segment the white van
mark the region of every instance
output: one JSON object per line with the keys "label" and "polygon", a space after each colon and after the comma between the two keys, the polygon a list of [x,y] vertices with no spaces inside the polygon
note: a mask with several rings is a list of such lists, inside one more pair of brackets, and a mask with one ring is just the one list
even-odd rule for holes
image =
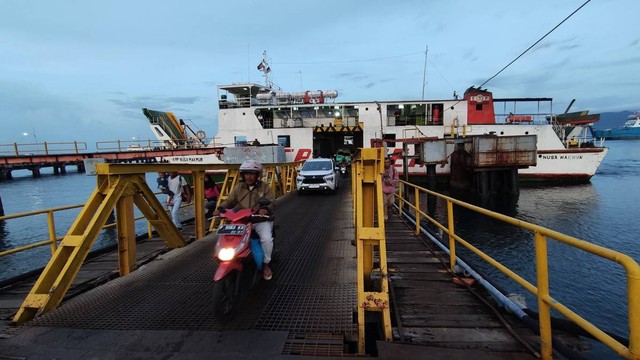
{"label": "white van", "polygon": [[296,178],[296,184],[299,194],[309,191],[313,191],[328,190],[334,192],[338,189],[339,183],[339,177],[336,171],[336,166],[333,159],[323,158],[313,158],[305,161]]}

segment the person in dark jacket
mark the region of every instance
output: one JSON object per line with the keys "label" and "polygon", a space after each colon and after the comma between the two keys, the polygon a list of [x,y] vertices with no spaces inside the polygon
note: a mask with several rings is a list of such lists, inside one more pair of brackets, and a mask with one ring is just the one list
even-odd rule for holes
{"label": "person in dark jacket", "polygon": [[[229,194],[229,195],[214,212],[212,216],[217,216],[222,209],[240,208],[241,209],[254,208],[258,207],[258,213],[262,215],[268,215],[273,213],[275,201],[275,195],[268,184],[261,181],[263,169],[262,165],[258,162],[253,160],[247,160],[239,168],[240,175],[243,181],[238,184]],[[261,245],[264,253],[262,270],[264,279],[269,281],[272,277],[272,271],[269,265],[273,249],[273,220],[253,224],[253,228],[260,238]],[[263,198],[270,201],[269,206],[262,206],[258,205],[258,200]]]}

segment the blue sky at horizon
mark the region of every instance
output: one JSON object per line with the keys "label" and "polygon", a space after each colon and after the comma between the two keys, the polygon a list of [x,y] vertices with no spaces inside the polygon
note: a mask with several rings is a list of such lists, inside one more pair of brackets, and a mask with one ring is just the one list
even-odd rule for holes
{"label": "blue sky at horizon", "polygon": [[[501,0],[482,3],[459,0],[445,1],[382,1],[352,2],[328,0],[319,3],[238,1],[233,3],[203,1],[58,1],[0,0],[0,54],[0,104],[4,110],[0,143],[31,142],[35,131],[38,141],[85,141],[91,147],[97,141],[144,139],[152,136],[141,108],[170,111],[212,135],[217,129],[217,85],[249,81],[264,82],[256,68],[265,49],[270,55],[273,82],[288,91],[315,90],[339,90],[339,101],[408,100],[421,98],[425,46],[429,46],[425,97],[443,99],[472,85],[480,85],[585,2],[580,0],[521,2]],[[561,112],[574,97],[573,110],[589,109],[593,112],[640,110],[640,34],[636,29],[640,2],[632,0],[593,0],[549,36],[486,86],[497,97],[554,97],[554,111]]]}

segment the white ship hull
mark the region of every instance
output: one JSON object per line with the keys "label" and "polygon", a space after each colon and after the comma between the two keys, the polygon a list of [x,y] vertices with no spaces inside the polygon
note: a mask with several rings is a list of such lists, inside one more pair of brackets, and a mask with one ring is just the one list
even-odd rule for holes
{"label": "white ship hull", "polygon": [[[397,168],[402,166],[401,156],[403,144],[438,139],[446,139],[446,153],[441,165],[436,166],[437,174],[445,175],[449,173],[448,159],[460,139],[469,139],[477,136],[494,137],[536,136],[534,165],[518,169],[519,179],[547,181],[587,181],[594,175],[607,152],[607,148],[595,146],[590,124],[571,124],[555,122],[556,116],[552,111],[540,112],[540,103],[551,102],[551,98],[493,99],[491,92],[471,87],[466,91],[463,99],[329,103],[324,101],[337,97],[337,91],[294,93],[281,93],[267,86],[253,84],[235,84],[218,87],[220,93],[218,120],[218,133],[208,146],[223,147],[247,146],[256,143],[281,145],[286,148],[286,161],[299,161],[314,157],[333,157],[338,149],[346,147],[353,151],[359,148],[371,147],[373,140],[382,139],[388,154],[395,158]],[[409,175],[426,175],[426,167],[416,163],[414,145],[407,146]],[[165,159],[171,162],[202,163],[220,163],[216,156],[191,156],[180,159]],[[523,107],[518,101],[534,104],[529,112],[520,112]],[[518,116],[505,110],[512,101],[515,112],[517,102]],[[504,107],[503,114],[496,113],[499,104]]]}

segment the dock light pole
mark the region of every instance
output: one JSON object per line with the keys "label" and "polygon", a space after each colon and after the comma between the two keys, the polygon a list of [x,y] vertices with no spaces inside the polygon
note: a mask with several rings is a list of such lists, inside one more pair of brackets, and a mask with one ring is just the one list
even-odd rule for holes
{"label": "dock light pole", "polygon": [[[32,128],[32,135],[34,139],[35,144],[36,143],[38,142],[37,139],[36,133],[34,128]],[[30,135],[29,134],[28,132],[23,132],[22,135],[26,137]]]}

